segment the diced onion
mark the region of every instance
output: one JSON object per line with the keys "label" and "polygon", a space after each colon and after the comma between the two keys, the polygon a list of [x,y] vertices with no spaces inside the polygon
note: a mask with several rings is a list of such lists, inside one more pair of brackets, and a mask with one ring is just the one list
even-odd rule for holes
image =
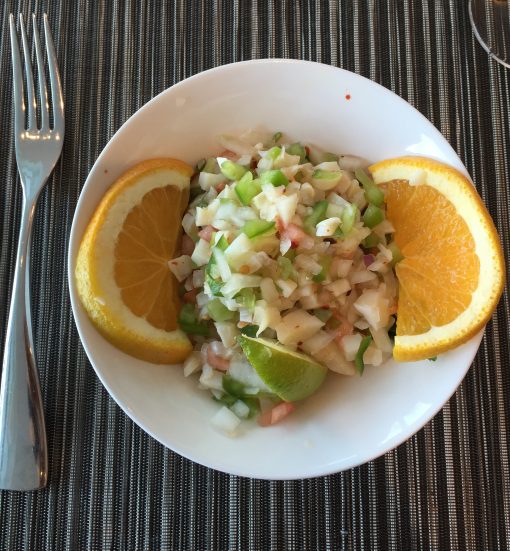
{"label": "diced onion", "polygon": [[232,435],[236,430],[242,421],[229,409],[225,405],[212,417],[211,421],[213,426],[223,432],[227,434]]}

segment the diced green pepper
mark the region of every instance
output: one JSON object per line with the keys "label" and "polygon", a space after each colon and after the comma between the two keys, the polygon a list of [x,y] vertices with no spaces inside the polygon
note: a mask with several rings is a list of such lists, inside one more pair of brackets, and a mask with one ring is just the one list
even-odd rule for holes
{"label": "diced green pepper", "polygon": [[241,231],[246,234],[249,238],[253,238],[259,236],[266,235],[270,233],[276,233],[275,226],[275,222],[268,222],[263,220],[257,219],[246,221]]}
{"label": "diced green pepper", "polygon": [[370,235],[365,238],[362,242],[362,246],[366,249],[370,249],[377,246],[380,242],[380,238],[376,234],[372,233]]}
{"label": "diced green pepper", "polygon": [[372,336],[367,336],[362,339],[358,351],[355,357],[355,366],[358,373],[362,376],[364,369],[364,354],[372,341]]}
{"label": "diced green pepper", "polygon": [[259,329],[258,325],[253,324],[251,325],[247,325],[241,328],[240,329],[241,334],[243,334],[249,337],[256,337],[256,334]]}
{"label": "diced green pepper", "polygon": [[239,164],[229,160],[223,162],[220,168],[223,175],[230,180],[237,181],[241,179],[247,171],[247,168]]}
{"label": "diced green pepper", "polygon": [[235,191],[241,202],[245,206],[249,205],[252,199],[261,192],[261,188],[260,181],[256,178],[254,181],[252,173],[248,171],[243,176],[237,183],[235,187]]}
{"label": "diced green pepper", "polygon": [[287,147],[286,151],[289,155],[300,156],[300,164],[306,163],[307,159],[306,150],[304,146],[303,146],[299,143],[294,143]]}
{"label": "diced green pepper", "polygon": [[219,300],[221,299],[216,298],[207,303],[207,309],[210,316],[213,320],[217,322],[221,322],[231,320],[234,316],[234,312],[232,312]]}
{"label": "diced green pepper", "polygon": [[179,315],[178,322],[182,330],[187,333],[192,334],[205,336],[209,336],[209,327],[207,322],[198,320],[196,312],[194,306],[191,304],[185,304],[182,308]]}
{"label": "diced green pepper", "polygon": [[198,186],[191,186],[190,189],[189,202],[193,201],[194,199],[203,194],[204,194],[203,190]]}
{"label": "diced green pepper", "polygon": [[195,308],[193,305],[188,303],[184,305],[181,309],[179,316],[179,323],[194,323],[197,319]]}
{"label": "diced green pepper", "polygon": [[244,385],[240,382],[235,379],[227,373],[223,376],[222,383],[223,388],[226,393],[237,398],[241,398],[245,395],[244,389]]}
{"label": "diced green pepper", "polygon": [[433,362],[437,361],[437,356],[432,357],[428,358],[428,360]]}
{"label": "diced green pepper", "polygon": [[328,201],[324,200],[315,203],[312,209],[312,213],[304,219],[304,229],[310,234],[315,235],[315,228],[317,224],[326,218],[326,213],[328,206]]}
{"label": "diced green pepper", "polygon": [[366,226],[371,229],[381,223],[384,219],[384,212],[378,207],[370,203],[363,214],[363,221]]}
{"label": "diced green pepper", "polygon": [[214,401],[218,402],[227,407],[231,407],[238,399],[238,398],[229,394],[225,393],[224,393],[218,398],[213,395],[212,397]]}
{"label": "diced green pepper", "polygon": [[313,314],[321,321],[325,323],[332,317],[332,313],[331,311],[327,309],[320,308],[318,309],[313,310]]}
{"label": "diced green pepper", "polygon": [[258,399],[254,397],[244,396],[242,400],[248,407],[249,408],[249,412],[247,418],[249,419],[253,417],[259,413],[260,409],[260,404]]}
{"label": "diced green pepper", "polygon": [[276,187],[281,186],[287,186],[289,182],[287,178],[280,169],[270,170],[263,172],[260,176],[260,181],[261,185],[269,183]]}

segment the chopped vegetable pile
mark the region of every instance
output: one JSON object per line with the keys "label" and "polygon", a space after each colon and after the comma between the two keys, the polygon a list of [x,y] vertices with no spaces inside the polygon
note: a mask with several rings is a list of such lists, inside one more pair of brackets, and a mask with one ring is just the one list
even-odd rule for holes
{"label": "chopped vegetable pile", "polygon": [[369,163],[358,157],[334,155],[299,143],[287,143],[280,133],[268,138],[251,133],[241,137],[222,136],[220,140],[225,151],[217,157],[200,162],[192,181],[190,205],[182,221],[183,228],[182,255],[169,262],[169,267],[181,284],[184,305],[178,323],[194,342],[194,351],[184,364],[185,376],[198,372],[200,387],[209,390],[221,407],[213,419],[215,427],[233,434],[243,419],[256,416],[262,426],[274,424],[293,411],[295,405],[277,398],[268,379],[264,382],[246,358],[237,341],[239,334],[273,340],[292,352],[299,352],[332,371],[345,375],[362,374],[366,365],[378,366],[391,356],[398,289],[393,267],[402,257],[392,238],[393,227],[385,217],[384,190],[374,184],[366,168]]}

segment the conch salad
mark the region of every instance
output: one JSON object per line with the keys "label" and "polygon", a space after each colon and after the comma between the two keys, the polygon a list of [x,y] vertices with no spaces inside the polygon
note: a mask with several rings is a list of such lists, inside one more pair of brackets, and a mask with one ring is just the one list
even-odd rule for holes
{"label": "conch salad", "polygon": [[[366,366],[378,366],[391,356],[398,288],[393,268],[401,255],[392,240],[394,229],[385,217],[384,190],[374,184],[366,169],[368,162],[357,157],[327,153],[311,145],[288,143],[280,132],[269,138],[251,133],[240,137],[224,136],[219,138],[223,153],[200,162],[192,180],[190,205],[183,218],[182,254],[168,263],[180,284],[183,305],[178,322],[194,343],[194,350],[184,364],[184,376],[197,375],[199,388],[209,391],[218,403],[218,412],[211,422],[226,433],[234,433],[243,419],[256,417],[263,427],[278,422],[294,410],[294,404],[278,391],[281,381],[273,381],[266,364],[264,373],[248,360],[251,342],[274,343],[280,354],[277,362],[293,365],[296,360],[322,366],[340,375],[361,375]],[[252,337],[241,347],[242,335]]]}

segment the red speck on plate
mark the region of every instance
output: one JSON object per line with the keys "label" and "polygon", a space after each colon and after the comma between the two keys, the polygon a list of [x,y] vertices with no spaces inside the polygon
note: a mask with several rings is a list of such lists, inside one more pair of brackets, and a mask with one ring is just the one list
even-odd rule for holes
{"label": "red speck on plate", "polygon": [[346,100],[350,100],[351,99],[351,95],[350,94],[346,94],[345,97]]}

